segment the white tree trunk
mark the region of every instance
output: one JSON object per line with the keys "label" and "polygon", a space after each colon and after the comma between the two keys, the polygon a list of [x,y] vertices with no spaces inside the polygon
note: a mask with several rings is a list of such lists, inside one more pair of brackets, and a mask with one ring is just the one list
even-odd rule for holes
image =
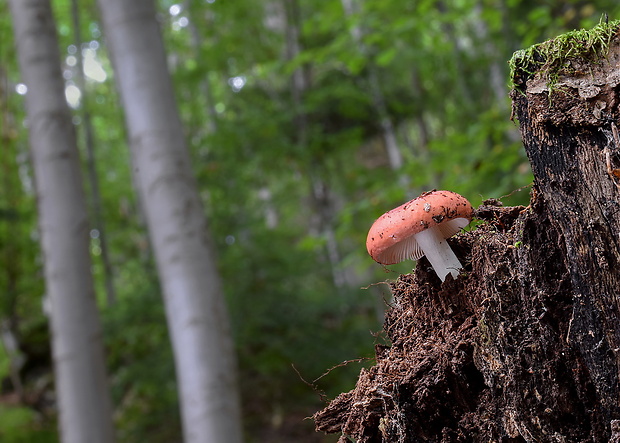
{"label": "white tree trunk", "polygon": [[[368,73],[367,78],[371,99],[378,115],[390,167],[392,170],[397,171],[401,169],[404,163],[403,157],[398,144],[394,127],[392,120],[389,115],[383,92],[380,83],[377,72],[377,68],[373,61],[369,61],[367,68]],[[351,28],[350,32],[353,39],[357,45],[360,53],[366,57],[369,53],[368,49],[363,41],[364,31],[361,26],[357,25]],[[358,12],[359,6],[355,0],[340,0],[346,17],[350,17]],[[400,180],[406,187],[408,181],[405,176],[401,176]]]}
{"label": "white tree trunk", "polygon": [[207,232],[206,219],[192,171],[165,58],[165,52],[152,0],[100,0],[105,36],[108,43],[125,112],[137,184],[143,204],[163,290],[180,391],[181,412],[186,442],[222,442],[233,443],[241,441],[240,411],[236,380],[234,349],[220,282]]}
{"label": "white tree trunk", "polygon": [[108,443],[114,440],[111,416],[111,403],[107,387],[100,323],[96,304],[89,251],[89,228],[76,142],[70,114],[65,98],[56,33],[49,0],[14,0],[10,2],[22,78],[27,87],[26,102],[39,211],[39,221],[44,262],[47,294],[51,302],[51,325],[53,354],[60,421],[61,438],[64,443]]}

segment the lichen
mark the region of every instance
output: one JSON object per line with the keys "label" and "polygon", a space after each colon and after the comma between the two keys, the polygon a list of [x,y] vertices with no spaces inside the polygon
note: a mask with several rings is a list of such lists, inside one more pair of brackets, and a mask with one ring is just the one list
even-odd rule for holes
{"label": "lichen", "polygon": [[515,52],[509,62],[510,72],[510,85],[511,89],[522,91],[526,80],[535,74],[541,75],[546,80],[549,93],[553,91],[558,79],[561,74],[570,74],[575,72],[571,61],[579,59],[590,62],[596,62],[607,57],[609,45],[613,37],[617,35],[620,27],[620,20],[613,21],[608,23],[602,21],[592,29],[573,30],[552,39]]}

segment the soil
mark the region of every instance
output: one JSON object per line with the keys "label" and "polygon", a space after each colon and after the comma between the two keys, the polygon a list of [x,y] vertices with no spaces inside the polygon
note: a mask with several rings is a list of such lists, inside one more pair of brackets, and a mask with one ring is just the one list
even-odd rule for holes
{"label": "soil", "polygon": [[[544,217],[544,202],[535,197],[530,208],[483,206],[477,209],[477,217],[485,221],[477,229],[457,236],[450,242],[466,270],[454,281],[450,276],[443,285],[423,258],[413,274],[403,275],[391,285],[395,300],[386,315],[384,330],[392,345],[376,347],[376,365],[361,373],[355,389],[338,397],[313,417],[318,431],[344,433],[359,442],[472,441],[524,441],[523,434],[536,438],[557,433],[578,442],[588,435],[587,414],[584,406],[576,416],[574,405],[587,403],[576,388],[583,384],[582,367],[573,364],[565,356],[571,353],[564,335],[571,318],[570,301],[559,288],[567,285],[568,273],[564,266],[558,233],[552,229],[539,229],[550,224]],[[518,410],[530,410],[529,417],[520,417]],[[536,287],[529,282],[544,280],[545,284]],[[561,384],[550,382],[564,380]]]}

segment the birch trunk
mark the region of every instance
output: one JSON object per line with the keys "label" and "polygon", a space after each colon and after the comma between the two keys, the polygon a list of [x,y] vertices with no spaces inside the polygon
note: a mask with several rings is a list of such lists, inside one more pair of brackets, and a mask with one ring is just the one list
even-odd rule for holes
{"label": "birch trunk", "polygon": [[27,87],[26,104],[38,202],[42,250],[45,258],[45,274],[47,294],[51,302],[51,328],[56,387],[60,417],[61,438],[64,443],[110,442],[114,440],[111,416],[111,402],[107,388],[101,330],[95,298],[89,251],[88,221],[74,130],[64,94],[64,87],[60,67],[60,57],[51,6],[48,0],[15,0],[10,2],[22,78]]}
{"label": "birch trunk", "polygon": [[192,171],[190,161],[166,63],[164,48],[152,1],[101,0],[99,4],[107,42],[110,49],[125,113],[130,140],[136,182],[143,204],[163,290],[180,391],[182,420],[186,442],[241,442],[240,410],[236,382],[234,350],[221,285],[208,236],[206,219]]}

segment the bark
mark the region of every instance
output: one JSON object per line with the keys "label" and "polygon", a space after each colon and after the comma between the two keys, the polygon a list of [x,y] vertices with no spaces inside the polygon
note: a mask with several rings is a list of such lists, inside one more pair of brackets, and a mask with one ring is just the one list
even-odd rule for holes
{"label": "bark", "polygon": [[361,372],[356,388],[339,396],[314,416],[318,431],[341,432],[362,442],[473,441],[531,442],[540,441],[616,442],[620,437],[620,186],[620,143],[618,139],[620,75],[620,40],[614,35],[607,58],[593,52],[564,61],[556,83],[550,92],[548,66],[541,51],[517,67],[512,100],[535,179],[529,207],[480,206],[476,212],[482,222],[475,230],[458,235],[451,241],[466,270],[455,280],[448,278],[443,286],[422,258],[412,275],[404,275],[390,285],[394,293],[394,303],[387,312],[384,328],[386,344],[376,346],[376,365]]}
{"label": "bark", "polygon": [[52,11],[48,0],[16,0],[10,2],[22,78],[27,87],[26,102],[31,149],[39,211],[39,224],[44,262],[47,295],[51,302],[51,333],[62,442],[70,443],[97,442],[106,443],[114,440],[111,416],[111,403],[107,387],[100,323],[96,304],[89,251],[89,228],[76,141],[70,113],[64,95],[64,85],[60,68],[60,56]]}
{"label": "bark", "polygon": [[179,386],[183,429],[186,442],[222,441],[241,442],[240,408],[237,389],[234,351],[220,279],[214,259],[204,211],[195,181],[166,63],[164,48],[152,0],[101,0],[99,4],[103,19],[106,40],[109,46],[124,109],[130,140],[135,178],[145,214],[163,291]]}

